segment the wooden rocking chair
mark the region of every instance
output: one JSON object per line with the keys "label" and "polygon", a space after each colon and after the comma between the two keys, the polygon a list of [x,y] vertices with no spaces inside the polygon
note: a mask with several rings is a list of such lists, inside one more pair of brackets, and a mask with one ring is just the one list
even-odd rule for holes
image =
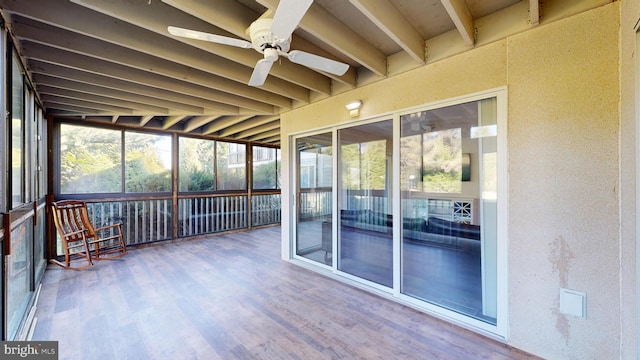
{"label": "wooden rocking chair", "polygon": [[[127,253],[122,232],[122,223],[117,223],[94,228],[89,218],[85,201],[69,200],[64,200],[53,203],[52,208],[56,228],[61,240],[65,258],[64,263],[55,259],[51,259],[52,263],[65,268],[79,270],[93,265],[93,260],[105,260],[118,258],[123,256]],[[76,263],[81,263],[81,265],[72,266]]]}

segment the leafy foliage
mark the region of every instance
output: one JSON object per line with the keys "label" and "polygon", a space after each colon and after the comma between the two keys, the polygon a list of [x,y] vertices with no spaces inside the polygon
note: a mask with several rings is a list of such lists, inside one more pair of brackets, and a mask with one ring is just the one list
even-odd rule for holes
{"label": "leafy foliage", "polygon": [[265,163],[253,166],[253,189],[276,189],[276,165],[275,160],[271,162]]}
{"label": "leafy foliage", "polygon": [[[125,132],[125,192],[166,192],[171,191],[171,154],[170,137],[150,134],[146,134],[130,132]],[[162,154],[167,154],[164,158]]]}
{"label": "leafy foliage", "polygon": [[387,166],[386,155],[387,151],[386,146],[386,140],[376,140],[374,141],[344,145],[341,148],[342,179],[346,189],[357,190],[365,189],[368,190],[384,190],[386,186],[387,170]]}
{"label": "leafy foliage", "polygon": [[423,135],[423,167],[424,165],[423,177],[424,191],[429,192],[444,192],[449,193],[461,191],[462,153],[461,129],[457,128],[428,133]]}
{"label": "leafy foliage", "polygon": [[179,171],[179,191],[207,191],[214,190],[214,170],[213,166],[214,162],[214,141],[181,137],[179,144],[179,162],[180,166]]}
{"label": "leafy foliage", "polygon": [[105,193],[121,191],[121,140],[119,131],[68,125],[62,124],[61,129],[61,142],[60,175],[61,193]]}

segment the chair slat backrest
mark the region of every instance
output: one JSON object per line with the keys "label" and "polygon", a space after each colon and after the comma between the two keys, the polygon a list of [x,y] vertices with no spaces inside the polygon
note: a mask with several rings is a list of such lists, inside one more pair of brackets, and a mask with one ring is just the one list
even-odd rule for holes
{"label": "chair slat backrest", "polygon": [[54,215],[54,220],[56,223],[56,227],[61,236],[68,239],[68,241],[75,241],[83,239],[81,234],[69,236],[70,233],[77,232],[81,230],[85,230],[85,236],[89,238],[95,235],[94,229],[89,219],[87,207],[85,201],[71,200],[64,200],[53,203]]}

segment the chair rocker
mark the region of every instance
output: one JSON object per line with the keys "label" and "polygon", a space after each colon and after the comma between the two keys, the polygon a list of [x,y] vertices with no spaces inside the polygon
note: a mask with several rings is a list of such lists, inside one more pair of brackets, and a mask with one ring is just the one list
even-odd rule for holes
{"label": "chair rocker", "polygon": [[87,204],[83,201],[71,200],[64,200],[52,203],[54,221],[57,231],[61,239],[64,256],[64,263],[53,258],[51,262],[64,268],[79,270],[92,266],[94,260],[108,260],[122,257],[127,253],[122,232],[122,223],[117,223],[94,228],[88,216]]}

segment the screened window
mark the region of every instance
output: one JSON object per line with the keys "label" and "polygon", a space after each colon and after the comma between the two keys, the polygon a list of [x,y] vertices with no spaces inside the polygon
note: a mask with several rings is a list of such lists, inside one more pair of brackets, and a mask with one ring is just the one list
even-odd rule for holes
{"label": "screened window", "polygon": [[61,151],[60,162],[60,192],[64,194],[103,193],[121,192],[122,173],[121,162],[121,131],[72,125],[62,124],[60,128],[60,147]]}
{"label": "screened window", "polygon": [[215,155],[214,150],[215,142],[211,140],[196,139],[181,137],[179,141],[179,191],[211,191],[215,189],[214,179],[215,181],[214,159]]}
{"label": "screened window", "polygon": [[24,141],[25,133],[24,129],[23,104],[23,91],[24,84],[19,60],[14,53],[12,65],[12,88],[11,97],[12,101],[11,108],[11,164],[12,170],[11,174],[12,187],[11,191],[12,197],[12,206],[16,207],[20,205],[24,202],[24,145]]}
{"label": "screened window", "polygon": [[38,167],[38,197],[45,197],[47,190],[47,168],[46,163],[47,159],[46,154],[46,140],[47,138],[45,122],[44,123],[42,109],[38,107],[36,115],[37,117],[37,138],[36,136],[37,143],[36,147],[37,151]]}
{"label": "screened window", "polygon": [[172,148],[171,143],[171,136],[139,133],[133,132],[125,132],[125,192],[135,193],[150,192],[167,192],[171,191]]}
{"label": "screened window", "polygon": [[280,189],[281,187],[281,173],[282,175],[281,168],[282,163],[281,158],[281,150],[277,148],[276,153],[277,160],[276,162],[277,182],[277,188]]}
{"label": "screened window", "polygon": [[246,145],[244,144],[216,141],[216,178],[217,190],[247,190],[246,169]]}
{"label": "screened window", "polygon": [[34,142],[36,126],[34,119],[35,97],[33,92],[25,85],[23,99],[24,104],[23,115],[23,135],[24,133],[23,142],[23,174],[29,174],[29,176],[24,176],[23,187],[23,203],[32,202],[35,198],[35,176],[32,176],[32,169],[34,169],[36,165],[35,157],[36,151],[35,143]]}
{"label": "screened window", "polygon": [[252,185],[254,189],[279,189],[279,170],[280,154],[279,149],[259,146],[253,146],[252,151],[253,181]]}

